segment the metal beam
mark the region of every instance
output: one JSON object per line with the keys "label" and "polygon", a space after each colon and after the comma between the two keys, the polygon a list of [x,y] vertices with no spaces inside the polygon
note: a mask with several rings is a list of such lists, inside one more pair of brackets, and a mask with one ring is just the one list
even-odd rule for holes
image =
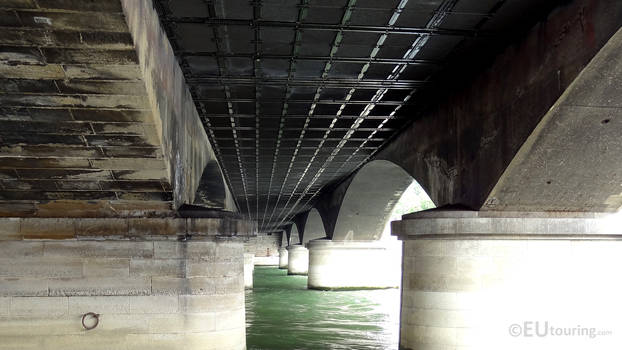
{"label": "metal beam", "polygon": [[181,57],[203,57],[226,58],[246,58],[254,60],[274,59],[308,61],[325,61],[332,60],[333,62],[348,63],[356,63],[363,64],[368,63],[396,65],[394,64],[411,65],[422,65],[441,66],[443,63],[439,61],[424,59],[416,59],[380,58],[365,58],[343,57],[315,56],[298,56],[286,55],[264,54],[257,55],[253,54],[225,54],[213,52],[197,51],[178,50],[174,53]]}
{"label": "metal beam", "polygon": [[427,82],[422,80],[390,80],[368,79],[363,80],[353,79],[340,79],[336,78],[324,79],[293,79],[272,77],[230,76],[195,76],[186,78],[186,83],[190,85],[203,84],[213,84],[217,83],[225,85],[253,85],[257,84],[261,85],[288,84],[294,86],[305,86],[316,87],[320,85],[324,87],[368,89],[393,88],[411,89],[423,86]]}
{"label": "metal beam", "polygon": [[166,16],[161,19],[164,23],[171,22],[180,24],[205,24],[211,26],[224,26],[233,25],[249,27],[253,26],[279,28],[286,28],[306,30],[325,31],[356,32],[384,34],[421,35],[444,36],[473,37],[493,38],[501,36],[500,34],[486,31],[419,27],[384,26],[372,26],[337,24],[311,23],[301,23],[281,21],[259,20],[255,21],[253,20],[222,18],[188,17],[180,17]]}

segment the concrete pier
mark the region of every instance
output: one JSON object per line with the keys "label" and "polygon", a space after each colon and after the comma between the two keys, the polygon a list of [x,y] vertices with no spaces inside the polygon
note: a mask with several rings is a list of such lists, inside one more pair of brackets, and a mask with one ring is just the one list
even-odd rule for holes
{"label": "concrete pier", "polygon": [[[0,350],[29,349],[55,350],[60,349],[245,349],[245,325],[243,259],[243,243],[238,239],[215,236],[206,231],[182,242],[175,233],[186,233],[200,227],[218,227],[218,219],[193,219],[191,226],[186,219],[24,219],[1,218],[0,225]],[[86,330],[81,321],[86,313],[98,314],[99,322],[92,330]],[[98,321],[92,315],[85,318],[86,326],[94,326]]]}
{"label": "concrete pier", "polygon": [[313,289],[321,289],[325,290],[338,289],[361,289],[394,288],[398,287],[400,282],[400,258],[399,249],[391,249],[390,245],[385,242],[375,241],[334,241],[323,239],[310,241],[308,245],[309,255],[308,288]]}
{"label": "concrete pier", "polygon": [[308,249],[301,245],[291,245],[287,247],[288,255],[288,275],[308,275],[309,257],[309,253]]}
{"label": "concrete pier", "polygon": [[610,349],[621,346],[622,303],[620,299],[622,284],[617,276],[622,259],[622,230],[619,217],[585,213],[519,213],[452,211],[440,211],[412,213],[393,223],[393,232],[404,242],[400,348],[407,349],[455,348],[484,349]]}
{"label": "concrete pier", "polygon": [[282,269],[287,269],[288,267],[288,251],[285,247],[281,247],[280,249],[279,247],[279,268]]}
{"label": "concrete pier", "polygon": [[278,266],[278,251],[280,243],[280,237],[277,235],[258,234],[258,236],[248,237],[245,243],[245,253],[249,253],[254,255],[253,264],[256,266]]}
{"label": "concrete pier", "polygon": [[244,253],[244,280],[245,288],[248,289],[252,289],[253,287],[253,283],[254,261],[254,254],[246,253]]}

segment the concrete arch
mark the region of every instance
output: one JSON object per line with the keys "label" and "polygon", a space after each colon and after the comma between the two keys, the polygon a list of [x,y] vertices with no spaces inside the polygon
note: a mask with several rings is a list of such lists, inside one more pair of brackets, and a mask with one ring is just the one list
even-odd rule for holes
{"label": "concrete arch", "polygon": [[322,217],[317,209],[311,209],[308,214],[303,233],[303,244],[307,244],[310,240],[325,238],[327,237]]}
{"label": "concrete arch", "polygon": [[389,218],[394,207],[401,197],[404,191],[415,181],[404,169],[392,162],[384,160],[374,160],[366,165],[355,174],[347,188],[339,209],[332,237],[333,241],[357,240],[362,241],[376,240],[380,239],[386,223]]}

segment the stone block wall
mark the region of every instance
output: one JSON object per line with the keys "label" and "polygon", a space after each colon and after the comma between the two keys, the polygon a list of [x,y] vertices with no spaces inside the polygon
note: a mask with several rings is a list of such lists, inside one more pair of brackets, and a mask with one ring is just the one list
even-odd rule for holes
{"label": "stone block wall", "polygon": [[[5,219],[0,222],[2,240],[0,244],[0,349],[185,349],[245,349],[244,270],[244,245],[239,239],[212,235],[196,235],[187,241],[179,241],[180,233],[128,237],[129,226],[117,223],[119,232],[117,236],[80,235],[88,220],[72,220],[56,219],[56,226],[49,220],[45,226],[32,224],[32,219]],[[67,235],[60,239],[44,238],[25,239],[34,227],[47,227],[47,233],[54,229]],[[88,312],[100,313],[98,326],[92,330],[83,329],[81,317]],[[186,227],[173,221],[171,227]],[[158,227],[154,223],[147,225],[143,221],[143,227]]]}
{"label": "stone block wall", "polygon": [[271,257],[279,255],[278,251],[280,246],[281,237],[277,234],[270,235],[262,234],[258,234],[257,236],[249,237],[245,238],[245,252],[254,254],[256,258],[257,257]]}

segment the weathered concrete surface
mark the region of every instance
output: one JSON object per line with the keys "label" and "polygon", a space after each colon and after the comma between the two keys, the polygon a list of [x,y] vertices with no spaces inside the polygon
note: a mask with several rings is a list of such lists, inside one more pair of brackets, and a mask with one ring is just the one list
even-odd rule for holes
{"label": "weathered concrete surface", "polygon": [[[173,185],[175,206],[179,207],[183,203],[195,203],[195,195],[200,184],[204,186],[200,191],[201,197],[197,204],[214,205],[234,211],[236,207],[222,176],[216,158],[201,122],[191,95],[165,32],[161,27],[157,13],[151,0],[121,0],[124,12],[127,18],[129,29],[132,34],[141,68],[145,79],[150,106],[156,116],[155,120],[165,156],[168,161],[167,166]],[[207,178],[202,178],[204,172],[207,172]],[[219,198],[203,198],[205,195]]]}
{"label": "weathered concrete surface", "polygon": [[622,101],[621,97],[622,82],[622,30],[618,30],[573,82],[540,122],[509,165],[488,197],[484,207],[493,210],[515,210],[602,211],[616,212],[622,209]]}
{"label": "weathered concrete surface", "polygon": [[[620,333],[622,305],[618,297],[622,290],[622,286],[615,277],[622,255],[622,228],[619,215],[606,215],[602,213],[500,212],[475,212],[433,210],[406,215],[404,219],[393,223],[393,233],[404,241],[400,346],[405,349],[450,348],[499,349],[612,349],[622,344]],[[580,335],[559,335],[543,332],[550,327],[588,329]],[[535,335],[535,322],[540,322],[540,336]],[[612,333],[595,334],[601,331]]]}
{"label": "weathered concrete surface", "polygon": [[[481,207],[507,167],[543,117],[583,69],[619,28],[622,21],[622,3],[614,0],[576,0],[554,10],[546,19],[538,24],[520,41],[508,48],[495,59],[491,66],[472,81],[440,98],[438,104],[421,115],[375,158],[393,161],[401,166],[418,181],[438,206],[460,203],[476,209]],[[557,132],[566,135],[558,142],[545,144],[554,154],[549,165],[522,164],[533,170],[534,182],[530,182],[530,172],[520,174],[525,178],[517,180],[518,172],[512,178],[513,184],[507,183],[506,199],[514,198],[524,204],[542,189],[547,200],[538,202],[532,209],[576,209],[580,205],[582,210],[608,210],[616,205],[603,204],[608,196],[619,195],[620,189],[603,177],[594,182],[604,186],[600,193],[592,197],[584,196],[588,191],[597,189],[589,184],[593,179],[585,168],[597,165],[609,177],[614,169],[599,163],[596,159],[619,164],[619,158],[615,159],[613,150],[603,152],[604,141],[589,145],[590,138],[602,135],[611,138],[619,124],[612,116],[616,113],[615,104],[606,101],[607,94],[597,95],[608,87],[615,88],[613,76],[601,77],[601,86],[594,86],[593,101],[582,101],[580,96],[571,97],[589,105],[605,103],[600,115],[591,118],[584,107],[565,108],[566,116],[559,120],[569,121],[569,115],[577,115],[576,131],[586,128],[591,132],[590,136],[563,132],[570,125],[565,121]],[[577,149],[581,149],[575,162],[560,163],[563,154],[577,153]],[[542,161],[547,158],[537,155],[547,150],[539,146],[530,153]],[[559,172],[560,178],[549,178],[548,165]],[[559,181],[557,187],[546,188],[548,180]],[[616,149],[621,143],[611,139],[609,147]],[[566,181],[569,174],[576,170],[581,174]],[[524,197],[513,191],[526,190]],[[560,195],[552,195],[553,191],[563,189]],[[612,120],[607,125],[599,123],[606,119]],[[527,190],[531,186],[537,186],[534,190]],[[579,193],[571,194],[578,188]]]}

